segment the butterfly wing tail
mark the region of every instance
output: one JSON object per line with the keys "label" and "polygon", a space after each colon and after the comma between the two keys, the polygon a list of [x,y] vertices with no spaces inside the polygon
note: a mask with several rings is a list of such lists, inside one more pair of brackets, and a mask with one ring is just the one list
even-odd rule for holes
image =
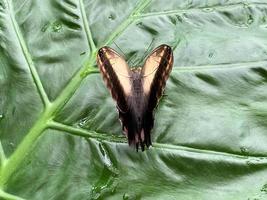
{"label": "butterfly wing tail", "polygon": [[154,125],[154,119],[153,112],[147,112],[145,115],[143,123],[144,135],[144,141],[147,147],[151,146],[152,145],[151,138],[151,131]]}
{"label": "butterfly wing tail", "polygon": [[151,145],[151,130],[153,127],[154,120],[153,118],[153,114],[151,113],[147,113],[144,117],[142,121],[142,124],[138,124],[138,121],[133,113],[134,112],[128,111],[130,112],[122,113],[124,112],[119,112],[119,117],[122,124],[122,129],[128,140],[128,144],[133,147],[137,149],[135,150],[138,151],[140,146],[142,151],[144,151],[146,146],[148,149]]}

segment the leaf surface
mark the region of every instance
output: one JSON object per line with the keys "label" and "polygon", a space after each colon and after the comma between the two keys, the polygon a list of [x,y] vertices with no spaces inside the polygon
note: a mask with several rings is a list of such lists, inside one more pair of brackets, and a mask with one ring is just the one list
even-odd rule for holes
{"label": "leaf surface", "polygon": [[[267,39],[267,2],[258,0],[212,0],[208,1],[196,0],[183,1],[179,0],[164,1],[156,0],[99,1],[75,0],[16,0],[0,0],[0,177],[0,199],[20,200],[25,199],[145,199],[224,200],[267,199]],[[129,147],[122,133],[115,104],[104,85],[96,65],[96,51],[106,44],[119,52],[123,51],[130,65],[140,66],[149,51],[163,42],[174,48],[174,68],[167,83],[165,94],[161,100],[155,113],[156,118],[152,136],[153,147],[143,153],[137,153]]]}

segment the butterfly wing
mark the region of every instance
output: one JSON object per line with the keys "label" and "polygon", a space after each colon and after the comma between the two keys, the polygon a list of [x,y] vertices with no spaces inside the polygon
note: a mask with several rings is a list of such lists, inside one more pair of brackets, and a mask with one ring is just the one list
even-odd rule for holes
{"label": "butterfly wing", "polygon": [[97,62],[100,69],[100,71],[105,82],[107,87],[108,87],[113,98],[117,103],[117,107],[119,111],[123,112],[127,112],[128,108],[127,102],[127,98],[131,93],[131,81],[130,83],[131,72],[127,64],[123,58],[114,50],[112,48],[106,47],[102,47],[98,52],[97,58]]}
{"label": "butterfly wing", "polygon": [[142,81],[144,94],[146,101],[146,106],[143,115],[143,125],[145,142],[146,146],[150,146],[151,144],[150,132],[154,125],[154,121],[153,112],[158,103],[159,100],[164,90],[166,83],[171,71],[173,64],[173,53],[171,47],[163,44],[155,49],[153,51],[147,58],[141,72],[142,76]]}
{"label": "butterfly wing", "polygon": [[97,61],[100,71],[105,82],[107,87],[108,87],[113,98],[117,103],[117,108],[119,112],[119,118],[122,125],[122,129],[128,140],[129,145],[133,145],[132,141],[134,140],[137,125],[136,121],[136,117],[133,110],[133,94],[131,79],[132,81],[132,73],[124,59],[114,50],[108,47],[104,47],[99,50],[97,57]]}

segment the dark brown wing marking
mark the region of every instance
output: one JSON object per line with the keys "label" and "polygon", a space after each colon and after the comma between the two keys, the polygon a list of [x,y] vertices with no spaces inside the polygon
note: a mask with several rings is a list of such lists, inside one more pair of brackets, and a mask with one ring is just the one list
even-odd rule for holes
{"label": "dark brown wing marking", "polygon": [[112,48],[106,47],[102,47],[104,48],[99,49],[97,57],[97,62],[101,72],[103,78],[107,86],[110,90],[111,94],[113,98],[117,103],[117,106],[120,112],[125,112],[128,110],[127,100],[127,96],[129,96],[131,92],[131,81],[130,83],[131,72],[127,64],[123,58],[114,50]]}
{"label": "dark brown wing marking", "polygon": [[148,57],[146,60],[144,65],[142,69],[143,85],[143,87],[145,95],[149,96],[149,104],[151,107],[155,107],[164,90],[166,83],[167,80],[171,71],[173,63],[173,55],[171,47],[167,45],[162,45],[153,50],[153,51]]}
{"label": "dark brown wing marking", "polygon": [[150,133],[154,125],[154,116],[153,112],[158,103],[159,100],[164,90],[165,86],[173,65],[173,55],[171,47],[167,45],[162,45],[153,50],[146,60],[142,70],[143,83],[143,87],[147,104],[144,112],[143,121],[144,134],[145,138],[144,142],[145,142],[146,146],[150,146],[151,142]]}

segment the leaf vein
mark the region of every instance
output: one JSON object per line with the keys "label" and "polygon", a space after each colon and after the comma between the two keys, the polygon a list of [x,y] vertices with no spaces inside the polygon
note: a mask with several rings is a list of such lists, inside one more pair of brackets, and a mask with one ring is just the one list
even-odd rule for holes
{"label": "leaf vein", "polygon": [[7,193],[2,190],[0,190],[0,195],[1,199],[4,198],[2,199],[15,200],[26,200],[22,198],[11,194]]}
{"label": "leaf vein", "polygon": [[[98,140],[119,143],[127,143],[126,138],[123,136],[113,135],[106,133],[102,133],[74,127],[57,122],[54,121],[49,123],[49,128],[56,130],[58,130],[65,134],[69,134]],[[197,148],[191,147],[186,147],[181,145],[167,144],[154,142],[152,146],[152,148],[167,150],[176,150],[190,152],[198,153],[202,154],[204,153],[209,154],[220,155],[237,158],[244,159],[262,158],[264,160],[261,160],[267,162],[267,156],[248,155],[244,155],[236,153],[232,153],[219,151],[204,149]]]}
{"label": "leaf vein", "polygon": [[94,52],[96,50],[96,46],[93,40],[93,38],[89,25],[89,23],[87,19],[84,5],[83,0],[79,0],[80,9],[83,23],[85,30],[86,35],[89,46],[92,52]]}
{"label": "leaf vein", "polygon": [[[157,16],[170,15],[181,14],[185,13],[194,12],[207,9],[220,10],[218,11],[222,10],[222,11],[227,8],[231,8],[243,6],[243,7],[248,6],[246,3],[237,3],[235,4],[224,5],[210,6],[200,7],[196,8],[180,9],[171,10],[158,12],[153,12],[141,14],[137,16],[137,17],[141,18]],[[248,5],[260,5],[267,6],[267,4],[265,3],[251,3]]]}
{"label": "leaf vein", "polygon": [[137,4],[137,5],[130,14],[125,21],[122,22],[115,30],[106,40],[103,44],[102,46],[104,46],[108,45],[113,41],[131,24],[135,21],[140,14],[139,13],[152,1],[150,0],[140,0]]}
{"label": "leaf vein", "polygon": [[0,169],[4,166],[6,162],[6,158],[3,147],[1,141],[0,142],[0,162],[1,166]]}
{"label": "leaf vein", "polygon": [[209,64],[211,65],[204,65],[192,66],[188,66],[174,67],[173,70],[179,72],[186,72],[204,70],[219,70],[228,69],[245,68],[250,68],[255,67],[266,66],[267,68],[267,60],[264,60],[260,61],[253,61],[245,62],[229,63],[213,64],[215,65]]}
{"label": "leaf vein", "polygon": [[10,13],[10,16],[9,14],[12,24],[12,26],[14,30],[16,35],[19,42],[20,47],[27,63],[31,73],[33,79],[39,93],[44,105],[45,106],[47,107],[50,103],[49,99],[42,84],[41,80],[39,76],[35,67],[29,51],[21,33],[18,25],[15,18],[11,1],[5,1],[6,4]]}

